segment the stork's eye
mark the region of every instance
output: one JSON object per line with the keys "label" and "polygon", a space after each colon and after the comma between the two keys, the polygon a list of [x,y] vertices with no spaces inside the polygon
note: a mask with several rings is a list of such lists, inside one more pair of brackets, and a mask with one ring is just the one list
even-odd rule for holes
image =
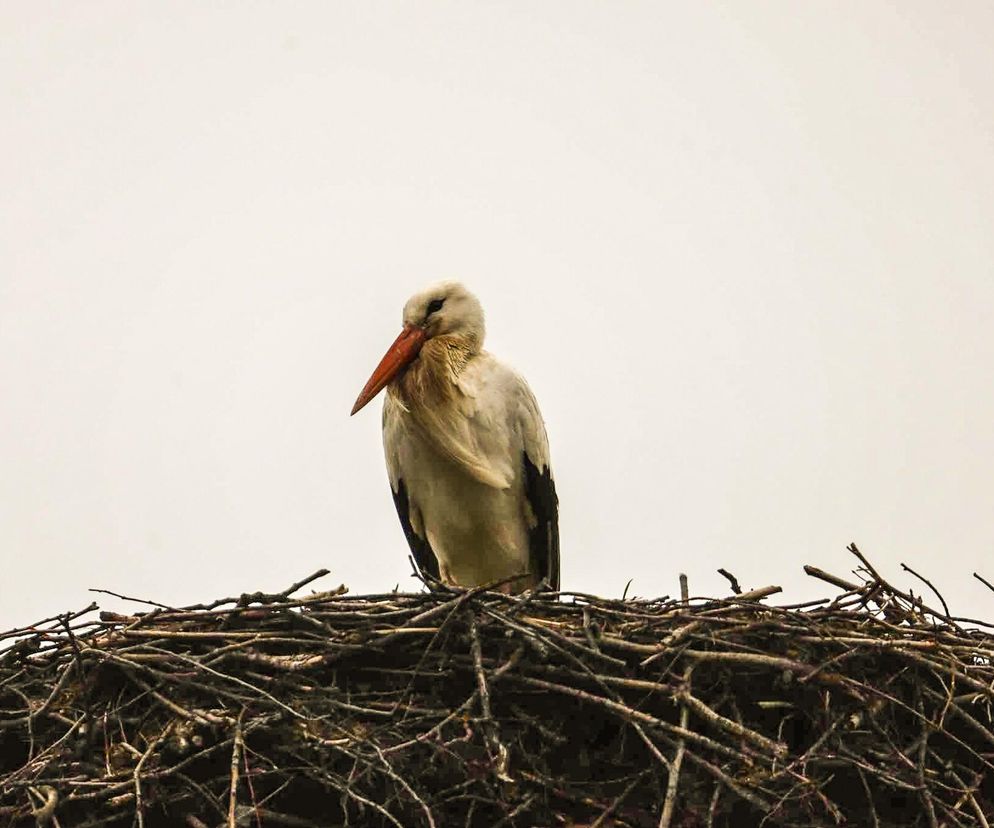
{"label": "stork's eye", "polygon": [[432,314],[438,311],[443,307],[444,299],[434,299],[429,303],[427,307],[426,318]]}

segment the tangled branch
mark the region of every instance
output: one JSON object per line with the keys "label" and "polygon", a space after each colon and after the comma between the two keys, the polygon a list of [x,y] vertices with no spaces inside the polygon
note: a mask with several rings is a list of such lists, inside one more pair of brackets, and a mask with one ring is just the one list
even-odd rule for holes
{"label": "tangled branch", "polygon": [[994,812],[994,637],[981,622],[952,617],[940,595],[941,611],[892,586],[853,545],[857,581],[806,568],[841,594],[798,606],[768,606],[776,586],[742,593],[721,599],[614,600],[576,593],[511,595],[483,590],[347,596],[342,588],[299,598],[290,597],[318,574],[278,593],[253,593],[178,609],[145,601],[148,611],[125,615],[87,609],[0,634],[0,826],[331,826],[702,826],[990,826]]}

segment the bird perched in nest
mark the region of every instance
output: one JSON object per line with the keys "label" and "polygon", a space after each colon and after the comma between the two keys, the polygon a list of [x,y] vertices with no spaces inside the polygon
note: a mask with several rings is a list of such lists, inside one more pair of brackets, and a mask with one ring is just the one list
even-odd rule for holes
{"label": "bird perched in nest", "polygon": [[485,331],[483,310],[477,298],[458,282],[441,282],[409,298],[403,310],[403,330],[374,371],[351,411],[355,414],[386,387],[383,415],[383,437],[389,479],[397,511],[415,562],[423,575],[455,586],[472,587],[513,578],[501,588],[512,593],[544,585],[558,591],[560,581],[558,501],[551,472],[547,436],[537,403],[524,378],[482,349]]}

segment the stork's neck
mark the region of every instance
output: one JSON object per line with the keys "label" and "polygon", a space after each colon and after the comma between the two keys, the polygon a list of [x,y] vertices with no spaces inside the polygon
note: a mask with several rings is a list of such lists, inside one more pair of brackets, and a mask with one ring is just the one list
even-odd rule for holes
{"label": "stork's neck", "polygon": [[418,356],[391,385],[387,392],[394,393],[408,409],[439,406],[453,399],[458,378],[466,366],[480,351],[480,345],[474,338],[453,334],[434,336],[426,341]]}

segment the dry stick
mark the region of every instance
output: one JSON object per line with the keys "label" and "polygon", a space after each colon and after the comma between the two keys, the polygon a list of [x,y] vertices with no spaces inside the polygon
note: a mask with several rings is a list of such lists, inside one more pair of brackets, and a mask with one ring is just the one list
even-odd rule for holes
{"label": "dry stick", "polygon": [[162,706],[190,721],[194,721],[203,725],[225,725],[230,723],[230,719],[226,719],[215,715],[199,711],[190,711],[160,693],[135,675],[131,675],[129,671],[124,672],[134,683],[145,691]]}
{"label": "dry stick", "polygon": [[706,828],[713,828],[714,819],[717,810],[717,806],[722,788],[721,786],[716,784],[714,790],[708,812],[708,820],[706,824]]}
{"label": "dry stick", "polygon": [[710,661],[762,665],[775,669],[790,671],[804,676],[813,673],[817,668],[793,659],[777,656],[770,656],[759,653],[707,651],[687,649],[682,654],[686,657],[701,661]]}
{"label": "dry stick", "polygon": [[864,590],[866,586],[859,586],[822,570],[820,568],[810,565],[804,565],[803,569],[806,574],[826,582],[841,589],[851,592],[856,592]]}
{"label": "dry stick", "polygon": [[[773,755],[782,757],[787,754],[788,748],[786,744],[772,740],[738,722],[721,715],[692,695],[689,689],[689,674],[692,667],[687,667],[684,675],[685,685],[677,692],[676,696],[686,708],[692,708],[695,713],[713,725],[741,738],[749,741]],[[683,721],[684,717],[681,713],[681,727],[687,727]]]}
{"label": "dry stick", "polygon": [[245,710],[243,706],[236,721],[230,768],[229,802],[227,822],[228,828],[237,828],[237,790],[239,779],[240,758],[243,746],[242,721]]}
{"label": "dry stick", "polygon": [[654,652],[640,662],[640,667],[644,669],[652,663],[657,660],[668,654],[672,654],[672,648],[678,643],[702,626],[705,623],[699,620],[694,620],[676,629],[660,642],[658,646],[650,647]]}
{"label": "dry stick", "polygon": [[601,828],[620,805],[631,793],[638,784],[644,777],[648,771],[643,771],[636,775],[629,784],[601,813],[587,828]]}
{"label": "dry stick", "polygon": [[747,801],[761,811],[769,812],[772,806],[765,798],[745,788],[718,767],[702,757],[697,756],[692,750],[686,749],[685,754],[686,758],[705,769],[741,798]]}
{"label": "dry stick", "polygon": [[515,818],[532,804],[537,795],[535,794],[529,794],[516,808],[494,824],[493,828],[499,828],[506,824],[512,824]]}
{"label": "dry stick", "polygon": [[925,768],[927,757],[927,745],[930,732],[930,726],[925,715],[923,702],[919,691],[916,707],[924,720],[919,744],[917,770],[920,786],[920,793],[929,822],[930,828],[939,828],[931,793],[926,780]]}
{"label": "dry stick", "polygon": [[89,588],[88,591],[96,593],[106,594],[124,601],[142,604],[155,607],[166,610],[176,610],[172,606],[145,599],[136,598],[117,593],[110,590],[99,588]]}
{"label": "dry stick", "polygon": [[867,781],[863,768],[857,765],[856,769],[860,777],[866,796],[869,809],[873,822],[873,828],[880,828],[879,820],[876,811],[871,790]]}
{"label": "dry stick", "polygon": [[226,814],[216,800],[215,797],[202,786],[187,775],[181,772],[177,772],[175,776],[199,794],[206,804],[210,806],[217,814],[221,819],[225,819]]}
{"label": "dry stick", "polygon": [[[978,720],[969,713],[964,710],[959,704],[954,702],[950,708],[953,713],[961,718],[981,734],[994,746],[994,733],[986,727]],[[922,691],[932,697],[937,699],[943,699],[944,697],[941,693],[925,686]]]}
{"label": "dry stick", "polygon": [[483,725],[488,741],[497,755],[497,777],[506,782],[514,781],[507,774],[509,758],[508,750],[499,738],[497,725],[493,717],[490,702],[490,694],[482,664],[482,652],[477,624],[476,615],[472,607],[467,610],[469,627],[471,635],[471,649],[477,681],[481,709],[483,716]]}
{"label": "dry stick", "polygon": [[584,633],[591,648],[600,653],[600,647],[596,639],[594,632],[594,628],[591,621],[590,606],[585,604],[582,609],[583,627]]}
{"label": "dry stick", "polygon": [[798,787],[812,789],[814,793],[822,803],[823,807],[828,811],[837,825],[844,822],[845,818],[840,809],[821,790],[819,785],[813,782],[805,776],[794,771],[788,768],[787,773],[794,778],[798,780]]}
{"label": "dry stick", "polygon": [[67,665],[55,685],[43,704],[37,709],[28,713],[27,715],[4,720],[0,720],[0,731],[38,718],[41,714],[45,713],[52,704],[65,685],[72,671]]}
{"label": "dry stick", "polygon": [[80,648],[69,621],[69,613],[61,619],[72,648],[75,666],[79,683],[83,690],[84,709],[89,714],[90,703],[89,702],[89,688],[86,683],[83,668]]}
{"label": "dry stick", "polygon": [[[950,784],[946,784],[938,781],[939,774],[933,773],[932,777],[935,781],[935,787],[940,788],[948,796],[957,795],[957,799],[951,804],[941,796],[935,796],[935,803],[942,808],[946,816],[952,819],[956,825],[962,825],[957,815],[963,810],[963,805],[970,799],[972,792],[955,773],[951,767],[946,767],[942,776],[949,777],[958,783],[958,787]],[[930,746],[927,751],[935,761],[943,764],[942,757]],[[939,824],[945,826],[945,820]],[[973,824],[972,818],[969,824]]]}
{"label": "dry stick", "polygon": [[896,588],[882,577],[858,548],[855,543],[851,543],[847,549],[858,558],[877,583],[892,595],[908,601],[914,607],[918,607],[922,613],[927,613],[935,618],[945,621],[954,627],[958,627],[954,619],[947,615],[939,612],[926,605],[918,598],[917,599],[905,592]]}
{"label": "dry stick", "polygon": [[476,701],[479,691],[475,690],[466,700],[445,717],[428,730],[409,740],[383,749],[384,755],[401,751],[430,739],[440,732],[448,724],[461,716],[463,712],[469,710]]}
{"label": "dry stick", "polygon": [[138,760],[133,771],[133,781],[135,802],[135,806],[138,828],[144,828],[143,803],[141,789],[141,771],[144,764],[157,747],[164,741],[172,729],[174,723],[170,722],[164,729],[157,738],[150,743],[145,751]]}
{"label": "dry stick", "polygon": [[[504,615],[487,609],[488,614],[525,636],[530,644],[533,640],[541,640],[543,647],[552,648],[559,652],[576,665],[602,687],[609,695],[618,696],[604,684],[586,663],[575,654],[555,641],[547,638],[530,627],[520,625],[512,621]],[[640,723],[629,719],[628,723],[634,730],[653,755],[664,767],[669,768],[669,762],[662,754],[656,745],[645,732]],[[602,658],[602,653],[579,646],[579,650]],[[564,637],[558,636],[568,643],[573,643]],[[552,630],[545,630],[546,633],[553,634]]]}
{"label": "dry stick", "polygon": [[737,579],[734,575],[723,568],[718,568],[717,572],[729,581],[733,593],[737,595],[741,594],[742,591],[739,583]]}
{"label": "dry stick", "polygon": [[[0,633],[0,640],[16,637],[27,637],[38,636],[45,633],[54,632],[55,628],[39,629],[45,623],[56,622],[60,627],[63,619],[67,617],[66,612],[43,619],[28,627],[16,628]],[[88,606],[80,610],[69,613],[68,617],[70,621],[80,617],[99,608],[97,602],[91,602]]]}
{"label": "dry stick", "polygon": [[319,773],[333,788],[340,791],[343,795],[371,808],[379,813],[392,823],[397,828],[404,828],[404,826],[382,805],[375,801],[365,797],[352,790],[351,786],[342,784],[327,773],[319,768],[311,766],[310,771]]}
{"label": "dry stick", "polygon": [[35,818],[37,828],[45,828],[54,818],[54,813],[59,801],[59,797],[58,790],[52,786],[44,785],[36,788],[32,786],[28,790],[42,801],[42,805],[36,809],[32,809],[32,814]]}
{"label": "dry stick", "polygon": [[[663,730],[675,736],[684,738],[730,758],[741,759],[741,754],[732,748],[694,731],[677,726],[624,704],[580,689],[527,676],[513,676],[513,680],[524,684],[562,694],[603,707],[621,715],[629,722],[640,722]],[[668,767],[670,762],[663,760],[664,765]]]}
{"label": "dry stick", "polygon": [[[447,602],[435,608],[435,610],[451,606],[451,610],[439,626],[437,631],[425,647],[415,667],[415,672],[419,671],[432,650],[435,644],[462,605],[470,599],[475,593],[471,590],[452,601]],[[413,674],[404,692],[398,695],[391,710],[391,715],[397,711],[411,696],[417,676]],[[429,616],[433,610],[428,613],[420,613],[404,622],[404,625],[420,623]],[[402,715],[406,717],[406,712]]]}
{"label": "dry stick", "polygon": [[275,605],[283,603],[292,593],[315,580],[329,574],[329,570],[321,569],[296,582],[280,593],[267,593],[259,591],[240,595],[236,605],[243,608],[253,603]]}
{"label": "dry stick", "polygon": [[[866,688],[878,697],[903,710],[922,722],[926,726],[932,726],[931,720],[921,714],[914,708],[891,695],[876,688]],[[986,754],[982,754],[958,737],[947,730],[941,730],[944,736],[968,752],[988,767],[994,770],[994,763],[985,758]]]}
{"label": "dry stick", "polygon": [[[30,764],[34,757],[35,747],[35,736],[33,724],[33,718],[29,715],[26,724],[28,739],[28,753],[25,765]],[[7,692],[11,692],[20,697],[24,704],[27,711],[30,715],[32,708],[32,704],[30,699],[18,686],[12,686],[7,689]],[[89,717],[88,713],[83,716]]]}
{"label": "dry stick", "polygon": [[945,663],[933,661],[917,652],[896,650],[900,655],[909,660],[920,664],[934,671],[941,671],[948,672],[965,685],[973,688],[989,699],[994,699],[994,686],[990,683],[979,681],[966,673],[955,669]]}
{"label": "dry stick", "polygon": [[989,581],[974,571],[973,576],[979,580],[984,584],[990,589],[994,592],[994,585]]}
{"label": "dry stick", "polygon": [[[685,739],[681,737],[678,741],[676,751],[670,766],[665,799],[657,828],[669,828],[674,812],[680,772],[686,747]],[[689,720],[689,706],[687,701],[693,665],[688,665],[684,670],[681,702],[680,725],[681,729],[687,729]],[[685,587],[686,583],[685,577],[681,582],[681,587]]]}
{"label": "dry stick", "polygon": [[13,682],[22,677],[26,674],[27,670],[26,668],[22,668],[17,672],[0,681],[0,688],[1,688]]}
{"label": "dry stick", "polygon": [[193,658],[177,653],[150,646],[148,649],[169,655],[208,673],[246,688],[270,701],[296,718],[306,720],[306,716],[281,701],[266,691],[237,677],[214,670]]}
{"label": "dry stick", "polygon": [[9,773],[6,777],[0,778],[0,790],[15,782],[18,776],[30,769],[33,763],[38,761],[42,757],[50,753],[54,753],[57,748],[75,732],[88,716],[84,713],[78,719],[71,723],[67,732],[33,758],[28,760],[20,767]]}
{"label": "dry stick", "polygon": [[977,781],[972,787],[968,787],[960,776],[954,771],[950,769],[948,772],[953,779],[963,788],[963,795],[970,804],[982,828],[992,828],[975,798],[974,793],[982,782],[983,776],[979,775]]}
{"label": "dry stick", "polygon": [[972,818],[968,817],[969,824],[963,822],[959,816],[959,812],[949,806],[941,799],[936,799],[936,805],[943,810],[942,820],[939,824],[939,828],[946,828],[950,823],[946,820],[951,820],[951,825],[961,828],[973,828],[974,822]]}
{"label": "dry stick", "polygon": [[943,597],[932,583],[906,564],[902,562],[901,565],[903,569],[923,581],[933,592],[939,599],[943,606],[944,611],[947,617],[950,616],[948,605]]}
{"label": "dry stick", "polygon": [[[432,638],[424,648],[415,669],[419,670],[433,648],[436,641],[462,606],[491,586],[490,583],[481,586],[461,591],[453,598],[438,604],[409,618],[398,627],[394,628],[393,633],[381,638],[375,645],[382,647],[397,638],[402,632],[435,616],[449,610],[445,618],[434,632]],[[416,675],[414,675],[403,693],[398,696],[390,713],[395,713],[409,696],[413,688]],[[431,591],[425,598],[434,599],[439,594]],[[365,637],[368,642],[371,635],[368,631]]]}
{"label": "dry stick", "polygon": [[[275,597],[276,601],[269,601],[264,603],[277,603],[279,599],[284,599],[297,590],[317,579],[329,574],[329,570],[321,569],[293,584],[281,593],[268,594],[271,599]],[[240,596],[217,599],[209,604],[196,604],[177,608],[178,611],[190,612],[195,611],[209,611],[225,604],[237,604],[249,594],[244,593]],[[267,593],[254,593],[254,595],[265,596]]]}
{"label": "dry stick", "polygon": [[[701,621],[692,621],[672,633],[655,648],[656,652],[642,661],[640,665],[643,669],[656,659],[670,652],[670,648],[686,635],[701,625]],[[681,597],[681,602],[686,605],[689,601],[689,590],[687,574],[680,573],[679,577]]]}
{"label": "dry stick", "polygon": [[386,758],[382,750],[378,746],[373,745],[374,749],[378,755],[388,775],[402,786],[415,801],[417,802],[424,812],[430,828],[437,828],[431,809],[411,786],[407,781],[397,774]]}
{"label": "dry stick", "polygon": [[723,604],[738,605],[738,604],[755,602],[783,591],[782,587],[775,585],[770,585],[758,588],[744,592],[718,600],[718,603]]}

